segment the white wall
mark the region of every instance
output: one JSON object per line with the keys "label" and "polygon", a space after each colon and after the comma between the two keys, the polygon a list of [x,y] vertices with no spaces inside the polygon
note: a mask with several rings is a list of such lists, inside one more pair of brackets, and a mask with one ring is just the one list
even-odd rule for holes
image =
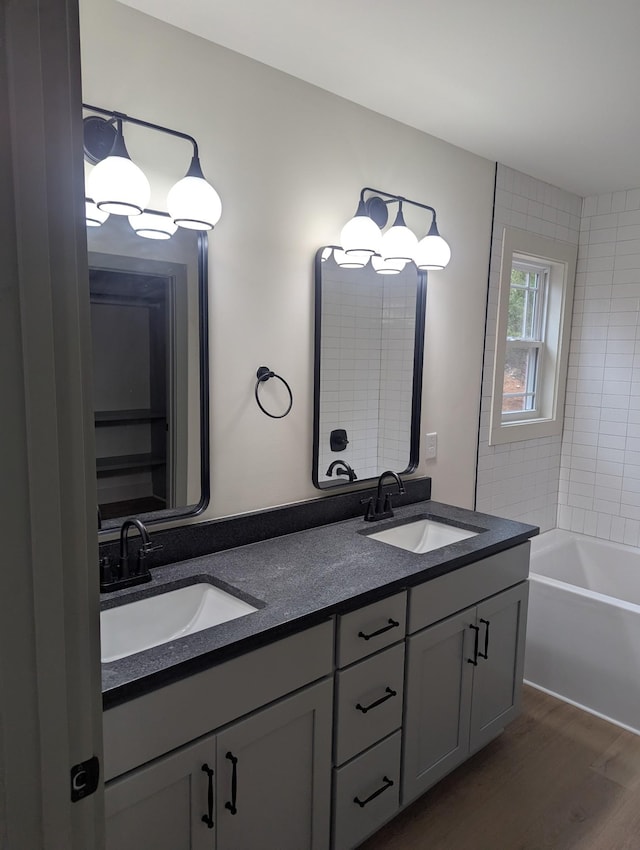
{"label": "white wall", "polygon": [[640,545],[640,188],[584,198],[578,258],[565,425],[563,440],[558,523],[560,527],[634,545]]}
{"label": "white wall", "polygon": [[512,226],[540,235],[577,244],[580,224],[581,198],[499,164],[497,170],[493,236],[491,253],[489,303],[487,322],[479,446],[476,508],[481,511],[539,525],[542,531],[555,527],[558,501],[561,437],[546,437],[493,446],[488,445],[495,350],[498,298],[503,232],[504,226]]}
{"label": "white wall", "polygon": [[[342,224],[354,214],[360,188],[367,184],[435,205],[441,230],[452,246],[454,256],[447,271],[433,275],[429,285],[423,431],[439,431],[439,460],[421,464],[418,473],[434,475],[434,497],[465,506],[472,506],[492,193],[494,164],[109,0],[82,0],[81,7],[84,100],[192,133],[200,143],[203,169],[223,198],[223,217],[210,239],[211,325],[212,505],[206,516],[226,515],[319,496],[311,483],[312,408],[313,258],[318,246],[337,241]],[[167,186],[187,167],[188,147],[145,130],[127,132],[128,148],[154,182],[162,172]],[[265,364],[288,380],[296,396],[293,411],[285,420],[270,420],[257,410],[253,396],[256,368]],[[407,217],[408,225],[427,227],[428,221]],[[151,206],[165,203],[156,193]]]}

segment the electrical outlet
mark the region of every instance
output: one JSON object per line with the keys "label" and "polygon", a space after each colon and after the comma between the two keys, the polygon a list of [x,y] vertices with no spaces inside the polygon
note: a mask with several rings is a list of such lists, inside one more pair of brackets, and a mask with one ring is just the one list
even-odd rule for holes
{"label": "electrical outlet", "polygon": [[426,433],[425,450],[425,459],[435,459],[437,456],[437,432]]}

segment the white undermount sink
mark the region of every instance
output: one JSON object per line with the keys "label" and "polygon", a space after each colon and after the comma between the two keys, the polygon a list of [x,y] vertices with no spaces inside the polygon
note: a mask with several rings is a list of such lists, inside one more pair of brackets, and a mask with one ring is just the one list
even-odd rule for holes
{"label": "white undermount sink", "polygon": [[423,518],[416,521],[393,527],[382,531],[367,535],[371,538],[415,553],[424,553],[476,536],[479,532],[468,530],[430,519]]}
{"label": "white undermount sink", "polygon": [[104,610],[100,613],[102,663],[109,662],[205,629],[254,612],[257,608],[217,587],[205,582],[200,582]]}

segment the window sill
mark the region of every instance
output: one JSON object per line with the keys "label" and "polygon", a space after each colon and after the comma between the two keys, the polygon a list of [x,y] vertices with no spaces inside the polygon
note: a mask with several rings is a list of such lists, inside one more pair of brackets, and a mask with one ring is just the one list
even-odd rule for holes
{"label": "window sill", "polygon": [[562,431],[563,423],[562,417],[554,419],[548,418],[521,420],[517,422],[505,423],[491,429],[489,445],[498,445],[560,435]]}

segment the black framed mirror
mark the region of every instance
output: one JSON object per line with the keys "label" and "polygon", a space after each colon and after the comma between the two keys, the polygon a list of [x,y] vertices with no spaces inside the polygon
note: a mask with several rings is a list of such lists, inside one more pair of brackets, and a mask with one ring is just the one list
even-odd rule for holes
{"label": "black framed mirror", "polygon": [[315,339],[313,455],[312,478],[316,488],[327,490],[377,478],[386,469],[407,473],[413,472],[418,462],[424,343],[427,276],[410,261],[399,274],[387,275],[377,273],[369,262],[364,268],[343,268],[336,263],[337,246],[319,248],[315,260]]}
{"label": "black framed mirror", "polygon": [[147,524],[199,514],[209,503],[208,308],[207,255],[208,239],[205,233],[180,229],[168,240],[146,239],[135,235],[125,216],[111,216],[102,226],[87,228],[93,363],[93,390],[99,520],[102,532],[118,528],[124,517],[138,516]]}

